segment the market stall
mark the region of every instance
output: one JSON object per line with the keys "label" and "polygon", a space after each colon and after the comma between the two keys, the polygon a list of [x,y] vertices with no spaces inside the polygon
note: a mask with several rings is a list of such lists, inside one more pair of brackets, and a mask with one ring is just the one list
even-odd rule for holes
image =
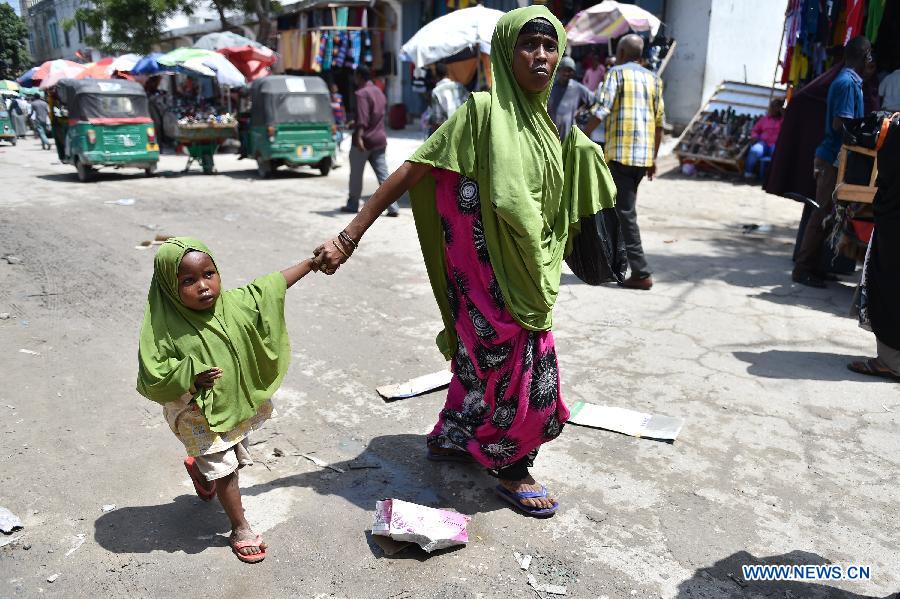
{"label": "market stall", "polygon": [[699,168],[718,172],[737,173],[743,172],[745,156],[751,144],[751,132],[758,119],[767,113],[773,93],[772,89],[763,86],[727,81],[722,83],[701,110],[697,113],[681,135],[674,152],[681,164],[693,164]]}

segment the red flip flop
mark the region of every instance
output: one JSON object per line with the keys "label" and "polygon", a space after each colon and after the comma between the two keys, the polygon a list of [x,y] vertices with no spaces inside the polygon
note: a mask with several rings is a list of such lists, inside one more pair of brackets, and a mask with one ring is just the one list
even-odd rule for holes
{"label": "red flip flop", "polygon": [[[261,548],[263,541],[261,536],[258,534],[255,540],[247,541],[235,541],[229,540],[229,544],[233,551],[240,561],[247,563],[258,563],[265,559],[267,554],[265,550]],[[262,552],[255,554],[247,555],[241,554],[239,550],[247,547],[254,547],[259,548]]]}
{"label": "red flip flop", "polygon": [[195,473],[194,464],[195,466],[195,457],[187,457],[184,461],[185,467],[193,483],[196,493],[202,500],[207,502],[212,500],[216,495],[216,485],[214,480],[212,483],[212,489],[209,491],[203,488],[200,481]]}

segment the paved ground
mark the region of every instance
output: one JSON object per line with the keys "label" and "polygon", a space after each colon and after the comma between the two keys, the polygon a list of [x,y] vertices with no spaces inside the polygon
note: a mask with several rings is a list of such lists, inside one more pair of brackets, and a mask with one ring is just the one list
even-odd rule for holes
{"label": "paved ground", "polygon": [[[304,256],[348,220],[334,210],[345,198],[346,166],[325,178],[297,172],[257,181],[252,164],[218,156],[219,176],[177,175],[184,159],[164,156],[160,177],[110,173],[87,185],[31,140],[14,148],[0,147],[0,254],[22,257],[16,265],[0,259],[0,311],[13,315],[0,323],[0,503],[23,517],[22,540],[0,548],[0,597],[154,597],[158,596],[444,598],[534,596],[513,557],[514,551],[536,555],[530,570],[539,582],[565,584],[570,597],[730,598],[735,597],[886,597],[900,589],[900,495],[898,491],[900,392],[895,384],[865,379],[844,369],[848,359],[871,354],[875,340],[845,315],[854,287],[848,282],[817,291],[792,285],[788,275],[798,205],[741,184],[667,176],[641,186],[640,218],[657,285],[650,293],[585,286],[566,273],[555,318],[565,397],[683,417],[688,422],[676,443],[669,445],[572,425],[541,453],[534,474],[561,494],[563,511],[548,522],[522,518],[493,497],[491,478],[474,468],[430,465],[423,458],[423,439],[444,399],[442,392],[386,405],[373,387],[438,370],[444,365],[432,342],[439,325],[409,214],[377,223],[352,261],[335,277],[312,276],[290,291],[287,310],[295,360],[276,401],[281,415],[252,440],[260,463],[241,474],[249,520],[270,542],[269,559],[257,566],[240,565],[226,546],[227,520],[218,505],[197,500],[181,468],[182,451],[155,406],[134,392],[137,338],[152,268],[152,252],[134,247],[157,234],[198,236],[215,250],[226,285],[239,285]],[[472,541],[467,547],[427,557],[414,551],[387,558],[365,535],[376,499],[396,497],[473,514]],[[739,580],[742,563],[825,563],[872,565],[871,582],[748,583]],[[292,455],[307,451],[335,465],[363,456],[382,468],[335,473]],[[415,142],[394,140],[390,159],[396,166]],[[745,222],[772,225],[764,234],[742,235]],[[107,202],[134,197],[130,207]]]}

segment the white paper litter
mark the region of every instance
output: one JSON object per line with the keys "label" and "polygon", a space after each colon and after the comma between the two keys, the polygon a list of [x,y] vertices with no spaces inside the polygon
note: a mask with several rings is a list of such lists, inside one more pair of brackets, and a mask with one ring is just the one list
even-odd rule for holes
{"label": "white paper litter", "polygon": [[573,424],[604,429],[636,437],[663,440],[675,440],[684,424],[684,419],[639,412],[622,408],[596,405],[579,401],[570,408],[571,414],[569,422]]}
{"label": "white paper litter", "polygon": [[515,558],[521,570],[527,571],[529,567],[532,560],[532,556],[527,554],[523,555],[518,553],[519,552],[514,552]]}
{"label": "white paper litter", "polygon": [[46,579],[48,583],[53,583],[60,577],[60,573],[57,573],[50,576]]}
{"label": "white paper litter", "polygon": [[116,200],[108,200],[103,203],[124,206],[131,206],[135,204],[136,200],[133,198],[124,198]]}
{"label": "white paper litter", "polygon": [[433,508],[395,499],[388,499],[381,501],[377,501],[372,529],[372,535],[387,536],[397,541],[406,541],[416,543],[429,553],[437,550],[468,543],[467,525],[471,518],[457,512]]}
{"label": "white paper litter", "polygon": [[[19,517],[6,508],[0,506],[0,530],[4,533],[8,534],[24,527],[22,522]],[[7,406],[11,408],[13,406]]]}
{"label": "white paper litter", "polygon": [[106,504],[101,507],[101,511],[104,513],[110,512],[116,510],[117,508],[116,504]]}
{"label": "white paper litter", "polygon": [[83,533],[76,535],[73,541],[72,547],[70,549],[65,555],[67,557],[77,551],[85,542],[87,536]]}
{"label": "white paper litter", "polygon": [[385,385],[376,388],[376,391],[385,399],[399,399],[408,398],[423,394],[449,385],[452,378],[452,372],[449,370],[442,371],[422,376],[402,383]]}
{"label": "white paper litter", "polygon": [[39,356],[40,354],[39,352],[31,350],[25,349],[20,349],[19,352],[20,353],[31,355]]}

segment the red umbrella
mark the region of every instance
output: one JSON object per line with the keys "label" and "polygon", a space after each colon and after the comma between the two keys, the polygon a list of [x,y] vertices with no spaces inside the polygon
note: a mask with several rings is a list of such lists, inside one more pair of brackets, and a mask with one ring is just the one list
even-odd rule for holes
{"label": "red umbrella", "polygon": [[89,64],[85,66],[84,70],[79,73],[75,78],[78,79],[108,79],[112,78],[112,64],[115,59],[112,57],[106,57],[94,63]]}
{"label": "red umbrella", "polygon": [[218,52],[226,56],[231,63],[245,76],[248,82],[259,78],[268,75],[270,71],[270,67],[276,62],[277,56],[273,51],[268,48],[262,47],[262,48],[247,45],[219,49]]}

